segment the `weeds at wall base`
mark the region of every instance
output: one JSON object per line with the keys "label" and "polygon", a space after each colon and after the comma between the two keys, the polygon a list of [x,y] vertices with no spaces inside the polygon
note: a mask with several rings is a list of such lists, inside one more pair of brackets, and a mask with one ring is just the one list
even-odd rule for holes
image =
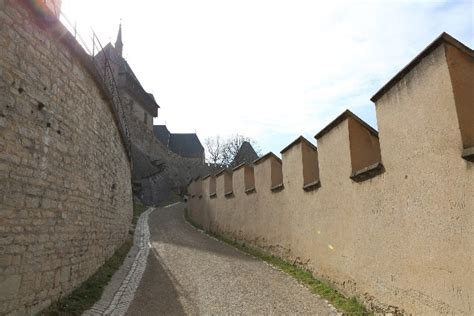
{"label": "weeds at wall base", "polygon": [[184,211],[186,221],[187,221],[194,227],[203,231],[207,234],[240,250],[264,261],[270,264],[293,277],[299,282],[309,288],[312,293],[316,294],[330,302],[335,307],[345,315],[373,315],[373,313],[369,312],[355,297],[347,298],[339,292],[323,282],[315,278],[310,271],[295,265],[273,255],[270,255],[262,251],[248,246],[244,243],[240,243],[209,231],[204,230],[204,228],[194,222],[189,218],[186,207]]}
{"label": "weeds at wall base", "polygon": [[147,208],[148,207],[143,204],[139,202],[135,201],[134,200],[133,207],[133,213],[132,224],[134,228],[141,214],[146,211]]}
{"label": "weeds at wall base", "polygon": [[73,291],[72,293],[52,304],[46,309],[42,311],[39,315],[55,316],[58,315],[80,315],[85,311],[91,308],[100,298],[104,289],[107,285],[115,272],[115,271],[119,269],[128,253],[133,243],[130,237],[122,246],[118,248],[112,256],[95,273],[78,288]]}
{"label": "weeds at wall base", "polygon": [[[71,294],[53,303],[46,309],[42,311],[39,315],[55,316],[58,315],[80,315],[85,311],[89,309],[101,298],[103,291],[109,282],[113,275],[120,267],[125,259],[133,244],[133,236],[130,236],[101,267],[88,279],[78,288],[74,290]],[[133,211],[132,226],[135,227],[138,219],[140,216],[148,207],[138,202],[134,202],[133,207]]]}

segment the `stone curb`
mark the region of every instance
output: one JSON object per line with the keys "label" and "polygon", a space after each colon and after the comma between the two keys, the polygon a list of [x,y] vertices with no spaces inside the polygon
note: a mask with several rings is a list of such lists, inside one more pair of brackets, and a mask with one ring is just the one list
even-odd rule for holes
{"label": "stone curb", "polygon": [[106,287],[100,300],[94,304],[92,308],[82,314],[84,316],[111,315],[125,315],[129,306],[133,299],[136,291],[146,267],[150,246],[149,248],[150,235],[148,223],[148,215],[156,209],[150,208],[141,214],[136,227],[134,237],[134,244],[128,254],[123,264],[113,276],[110,282]]}

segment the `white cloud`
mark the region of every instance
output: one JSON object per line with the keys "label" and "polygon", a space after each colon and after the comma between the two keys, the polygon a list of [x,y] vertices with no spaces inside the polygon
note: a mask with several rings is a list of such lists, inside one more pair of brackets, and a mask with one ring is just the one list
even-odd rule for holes
{"label": "white cloud", "polygon": [[375,126],[375,112],[369,98],[399,70],[444,30],[471,46],[474,42],[473,27],[473,1],[364,1],[248,1],[164,1],[85,0],[81,1],[63,0],[66,14],[78,20],[82,31],[86,25],[92,25],[104,41],[115,41],[119,19],[123,18],[124,52],[129,62],[146,89],[154,93],[161,107],[158,122],[167,124],[173,132],[197,131],[201,138],[218,134],[241,133],[257,139],[264,150],[279,151],[291,135],[313,135],[346,108],[350,108]]}

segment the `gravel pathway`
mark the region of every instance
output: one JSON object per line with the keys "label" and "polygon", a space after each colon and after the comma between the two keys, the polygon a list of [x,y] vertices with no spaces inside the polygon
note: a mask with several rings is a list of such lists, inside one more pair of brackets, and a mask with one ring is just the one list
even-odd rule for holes
{"label": "gravel pathway", "polygon": [[264,315],[337,315],[333,307],[301,285],[291,277],[261,261],[245,254],[200,232],[184,221],[183,214],[184,204],[177,204],[170,207],[157,209],[149,215],[150,243],[152,247],[149,252],[146,269],[126,315],[227,315],[231,314]]}

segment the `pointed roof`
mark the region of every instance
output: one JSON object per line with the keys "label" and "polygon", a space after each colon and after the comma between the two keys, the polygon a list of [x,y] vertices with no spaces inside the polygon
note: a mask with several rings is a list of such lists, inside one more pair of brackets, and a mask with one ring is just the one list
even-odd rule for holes
{"label": "pointed roof", "polygon": [[232,163],[232,166],[237,166],[242,164],[243,163],[250,163],[258,159],[258,156],[256,152],[252,146],[248,141],[244,141],[238,151]]}
{"label": "pointed roof", "polygon": [[167,128],[166,125],[154,125],[153,127],[153,131],[155,136],[164,146],[168,147],[171,133],[170,132]]}
{"label": "pointed roof", "polygon": [[153,95],[145,90],[134,73],[127,61],[122,56],[118,46],[117,46],[121,41],[121,27],[120,27],[116,45],[115,48],[110,42],[100,51],[94,57],[99,64],[103,65],[106,59],[109,61],[115,73],[114,72],[116,82],[119,88],[126,89],[139,100],[141,105],[148,113],[154,117],[158,115],[157,111],[160,107],[157,103]]}
{"label": "pointed roof", "polygon": [[122,34],[122,27],[120,22],[119,29],[116,42],[115,43],[115,47],[119,52],[120,56],[122,56],[123,49]]}
{"label": "pointed roof", "polygon": [[171,133],[169,139],[169,144],[168,146],[170,150],[179,155],[183,157],[192,158],[199,158],[203,157],[204,153],[204,148],[201,143],[198,137],[195,133],[182,133],[184,134],[176,133]]}

